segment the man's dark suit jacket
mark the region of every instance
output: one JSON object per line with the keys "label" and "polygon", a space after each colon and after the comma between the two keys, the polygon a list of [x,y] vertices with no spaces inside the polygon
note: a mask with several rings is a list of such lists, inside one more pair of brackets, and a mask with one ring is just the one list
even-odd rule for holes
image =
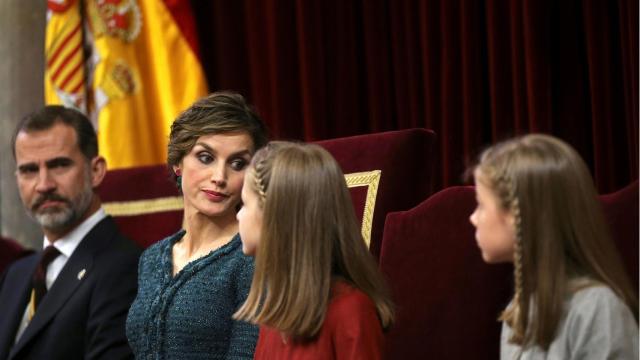
{"label": "man's dark suit jacket", "polygon": [[29,299],[31,288],[31,278],[42,252],[18,260],[9,267],[0,281],[0,359],[120,359],[133,357],[125,336],[125,322],[129,307],[136,296],[137,286],[137,268],[140,249],[130,240],[124,237],[118,230],[113,219],[107,216],[88,233],[75,250],[40,304],[33,318],[18,341],[14,346],[15,336]]}

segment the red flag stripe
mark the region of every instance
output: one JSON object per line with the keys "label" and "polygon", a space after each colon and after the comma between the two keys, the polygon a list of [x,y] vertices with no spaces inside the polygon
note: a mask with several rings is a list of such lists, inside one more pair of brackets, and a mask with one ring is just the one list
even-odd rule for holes
{"label": "red flag stripe", "polygon": [[196,56],[200,59],[200,53],[195,19],[190,1],[186,0],[163,0],[167,10],[172,16],[182,35],[186,40],[189,45]]}
{"label": "red flag stripe", "polygon": [[67,43],[80,29],[81,28],[81,24],[79,22],[78,24],[64,39],[56,48],[51,50],[55,50],[55,52],[52,57],[51,56],[48,62],[47,61],[47,66],[50,68],[57,58],[62,52]]}
{"label": "red flag stripe", "polygon": [[79,93],[82,88],[84,84],[84,79],[81,78],[77,85],[69,92],[73,94]]}
{"label": "red flag stripe", "polygon": [[64,90],[67,84],[72,78],[76,74],[80,71],[82,63],[82,61],[80,61],[69,73],[62,82],[59,87],[59,88]]}
{"label": "red flag stripe", "polygon": [[55,72],[51,78],[53,83],[54,82],[60,74],[64,69],[73,56],[80,51],[81,44],[77,44],[77,45],[65,58],[55,71]]}

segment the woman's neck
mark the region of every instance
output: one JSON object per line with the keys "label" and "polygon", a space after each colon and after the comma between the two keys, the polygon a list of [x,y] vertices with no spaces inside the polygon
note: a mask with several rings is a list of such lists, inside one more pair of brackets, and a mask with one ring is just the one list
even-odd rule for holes
{"label": "woman's neck", "polygon": [[229,242],[238,231],[238,222],[233,213],[228,216],[212,218],[206,216],[200,213],[195,213],[191,214],[185,213],[185,220],[184,222],[186,233],[180,241],[180,247],[184,256],[190,258],[200,254],[198,257],[205,255],[211,251]]}

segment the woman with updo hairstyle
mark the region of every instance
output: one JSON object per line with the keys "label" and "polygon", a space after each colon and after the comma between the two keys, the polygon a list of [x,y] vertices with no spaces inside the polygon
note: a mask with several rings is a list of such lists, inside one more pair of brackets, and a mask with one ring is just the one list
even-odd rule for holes
{"label": "woman with updo hairstyle", "polygon": [[636,294],[630,282],[608,231],[596,192],[588,168],[576,151],[563,141],[548,135],[533,134],[512,139],[493,146],[482,153],[479,163],[473,170],[476,188],[477,207],[469,219],[476,229],[475,237],[486,263],[512,262],[514,266],[515,293],[511,302],[502,313],[501,359],[638,359],[638,306]]}
{"label": "woman with updo hairstyle", "polygon": [[184,229],[150,246],[141,257],[139,267],[139,285],[137,297],[132,305],[127,318],[127,336],[136,358],[199,359],[252,359],[258,333],[258,327],[232,319],[232,315],[244,303],[249,290],[254,268],[252,258],[243,255],[236,214],[241,204],[241,193],[245,172],[254,153],[267,142],[266,129],[260,118],[239,93],[217,92],[197,101],[177,117],[171,127],[168,149],[168,164],[184,200]]}

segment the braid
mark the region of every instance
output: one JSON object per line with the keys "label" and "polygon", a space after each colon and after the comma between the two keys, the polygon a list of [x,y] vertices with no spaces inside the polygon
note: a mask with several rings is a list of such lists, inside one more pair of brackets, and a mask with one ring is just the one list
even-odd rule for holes
{"label": "braid", "polygon": [[528,302],[523,298],[524,286],[522,228],[522,220],[519,201],[516,186],[513,180],[506,171],[496,174],[496,171],[486,171],[489,169],[483,169],[483,172],[492,178],[496,193],[502,202],[502,206],[510,211],[514,218],[515,243],[513,265],[514,263],[514,296],[511,306],[504,310],[499,318],[501,321],[505,321],[513,330],[512,336],[509,340],[514,343],[521,344],[525,338],[527,324]]}
{"label": "braid", "polygon": [[263,158],[255,164],[253,174],[254,172],[254,183],[256,191],[258,194],[263,205],[266,201],[266,188],[265,181],[266,159]]}
{"label": "braid", "polygon": [[293,146],[291,143],[275,141],[269,143],[258,151],[254,156],[251,163],[251,166],[253,174],[253,188],[259,196],[261,201],[261,205],[265,204],[271,176],[271,173],[273,169],[276,153],[289,147]]}
{"label": "braid", "polygon": [[510,209],[514,217],[515,237],[514,262],[514,278],[515,286],[514,305],[512,317],[508,323],[514,330],[510,341],[518,343],[522,343],[524,339],[527,325],[528,302],[523,297],[523,289],[524,285],[523,276],[523,254],[522,231],[521,216],[519,203],[518,199],[515,195],[515,187],[510,180],[509,185],[511,191],[510,200]]}

